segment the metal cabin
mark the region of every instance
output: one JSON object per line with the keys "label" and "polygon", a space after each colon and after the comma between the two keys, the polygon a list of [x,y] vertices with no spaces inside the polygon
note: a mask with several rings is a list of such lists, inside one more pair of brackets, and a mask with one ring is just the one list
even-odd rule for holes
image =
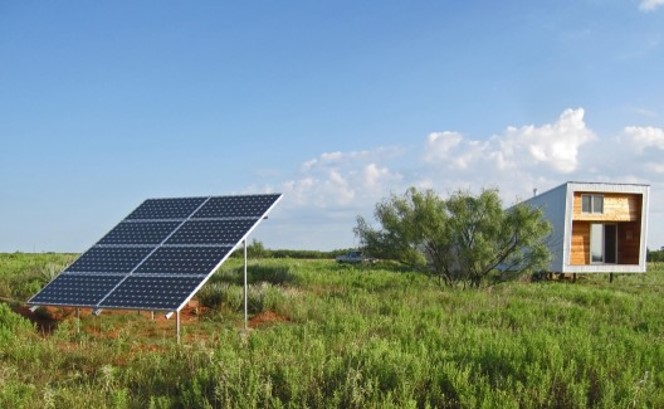
{"label": "metal cabin", "polygon": [[567,182],[521,203],[542,209],[545,218],[552,224],[553,229],[547,243],[552,255],[549,271],[555,273],[644,273],[646,269],[646,247],[649,186],[639,184],[582,182]]}

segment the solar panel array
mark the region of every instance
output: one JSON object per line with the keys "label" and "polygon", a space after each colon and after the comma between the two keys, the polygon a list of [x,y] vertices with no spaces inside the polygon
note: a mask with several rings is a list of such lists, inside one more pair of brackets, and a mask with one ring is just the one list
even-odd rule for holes
{"label": "solar panel array", "polygon": [[234,196],[156,199],[149,199],[144,202],[38,293],[27,302],[32,305],[53,305],[81,307],[139,309],[177,311],[194,295],[232,251],[258,224],[281,198],[280,194]]}

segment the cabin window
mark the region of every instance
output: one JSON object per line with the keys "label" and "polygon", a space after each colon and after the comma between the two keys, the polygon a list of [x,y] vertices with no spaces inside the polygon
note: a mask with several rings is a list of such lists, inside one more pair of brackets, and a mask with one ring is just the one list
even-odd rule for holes
{"label": "cabin window", "polygon": [[581,196],[582,200],[582,213],[603,213],[603,195],[598,195],[584,194]]}

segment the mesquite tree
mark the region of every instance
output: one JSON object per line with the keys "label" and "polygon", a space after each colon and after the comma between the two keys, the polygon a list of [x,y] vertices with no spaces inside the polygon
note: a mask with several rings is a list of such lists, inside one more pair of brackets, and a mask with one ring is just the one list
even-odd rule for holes
{"label": "mesquite tree", "polygon": [[498,271],[508,271],[516,274],[544,269],[551,255],[543,242],[551,230],[550,224],[542,218],[542,211],[523,205],[517,205],[505,210],[496,190],[485,190],[476,196],[460,191],[445,200],[431,190],[420,191],[412,187],[402,196],[393,195],[376,205],[375,216],[381,229],[372,228],[361,215],[354,230],[367,254],[377,257],[395,260],[419,270],[426,270],[437,276],[448,285],[462,284],[478,287],[489,274]]}

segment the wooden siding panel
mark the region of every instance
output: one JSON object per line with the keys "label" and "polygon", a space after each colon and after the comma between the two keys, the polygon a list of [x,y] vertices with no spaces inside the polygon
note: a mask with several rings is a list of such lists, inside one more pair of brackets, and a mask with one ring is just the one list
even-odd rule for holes
{"label": "wooden siding panel", "polygon": [[583,265],[590,264],[590,223],[586,222],[573,222],[570,264],[573,265]]}
{"label": "wooden siding panel", "polygon": [[[614,222],[639,222],[641,219],[642,195],[638,194],[610,193],[594,192],[574,192],[573,215],[573,220],[593,221]],[[604,213],[598,214],[582,212],[582,194],[596,194],[603,195],[604,199]]]}
{"label": "wooden siding panel", "polygon": [[[638,265],[640,252],[640,223],[636,222],[631,222],[627,223],[617,223],[617,236],[618,255],[617,264],[624,265]],[[590,222],[578,221],[574,221],[572,228],[572,235],[570,265],[586,265],[590,264]]]}
{"label": "wooden siding panel", "polygon": [[640,223],[633,222],[629,223],[622,223],[618,224],[618,264],[639,264],[640,248],[640,240],[641,228]]}

